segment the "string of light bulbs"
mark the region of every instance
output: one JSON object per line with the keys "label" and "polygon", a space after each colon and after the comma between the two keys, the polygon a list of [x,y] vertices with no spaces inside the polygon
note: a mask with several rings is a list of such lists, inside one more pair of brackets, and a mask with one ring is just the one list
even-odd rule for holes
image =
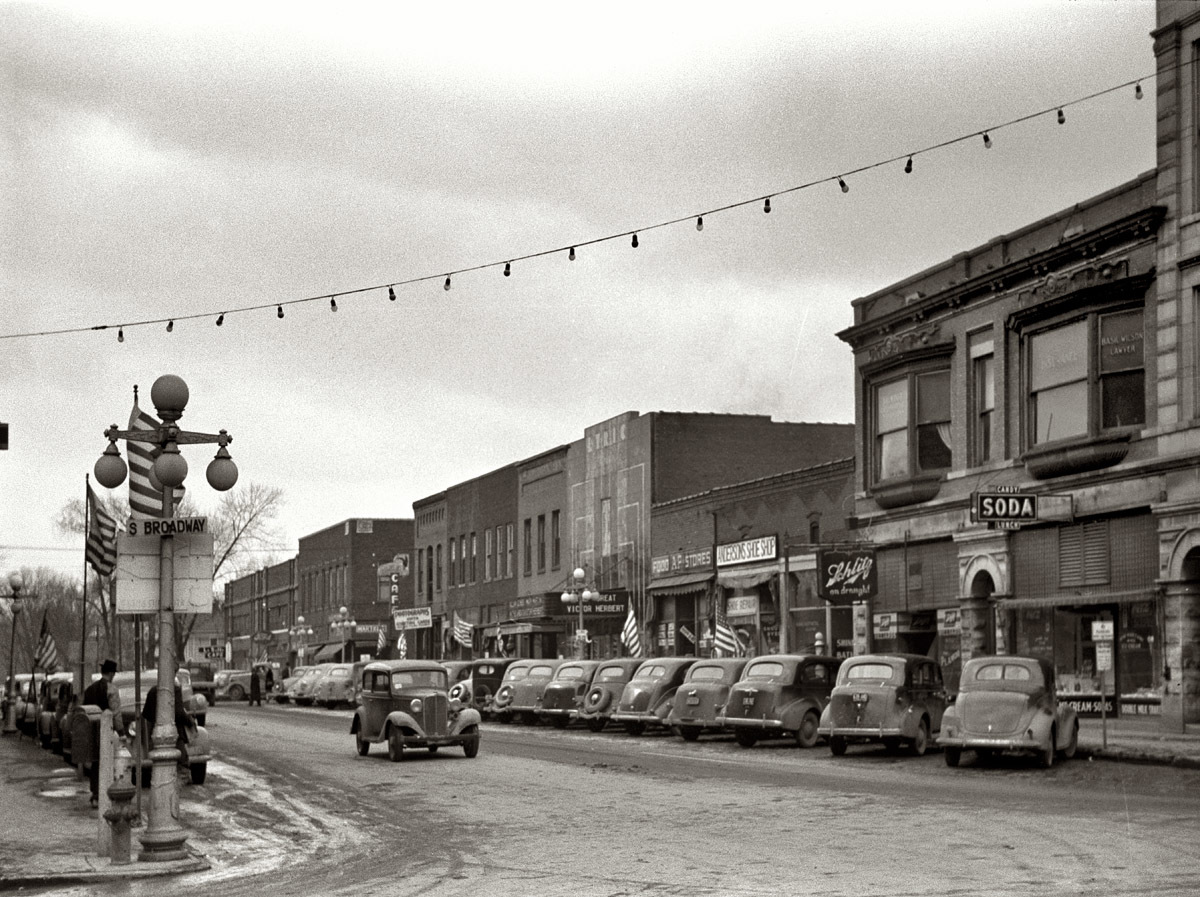
{"label": "string of light bulbs", "polygon": [[[0,334],[0,339],[31,338],[116,329],[118,341],[123,343],[125,328],[165,324],[167,333],[173,332],[177,321],[215,319],[215,326],[222,327],[228,315],[250,313],[275,308],[277,317],[283,320],[286,307],[327,300],[332,313],[338,312],[337,299],[385,291],[389,301],[397,301],[396,288],[441,280],[445,291],[452,290],[452,277],[503,266],[503,276],[511,277],[513,263],[564,253],[573,262],[579,249],[629,237],[631,248],[639,248],[639,234],[694,221],[697,231],[703,231],[705,217],[748,206],[761,205],[764,213],[771,213],[771,199],[826,184],[836,183],[843,194],[850,191],[849,179],[866,172],[903,162],[905,174],[913,171],[915,158],[961,143],[981,139],[984,149],[993,147],[992,134],[1044,116],[1053,115],[1060,126],[1066,122],[1065,110],[1118,91],[1134,88],[1134,99],[1142,100],[1144,93],[1141,82],[1156,79],[1158,72],[1136,78],[975,131],[861,166],[761,195],[620,232],[578,241],[571,244],[509,257],[503,261],[492,261],[433,274],[417,276],[386,283],[318,294],[300,298],[227,308],[223,310],[41,331]],[[1182,69],[1195,61],[1188,59],[1162,69],[1162,73]]]}

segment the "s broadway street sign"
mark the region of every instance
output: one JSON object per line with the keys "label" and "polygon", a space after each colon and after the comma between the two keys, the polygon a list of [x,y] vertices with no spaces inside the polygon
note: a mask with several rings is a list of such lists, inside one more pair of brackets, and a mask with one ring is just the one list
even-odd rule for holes
{"label": "s broadway street sign", "polygon": [[151,518],[147,519],[131,518],[128,522],[126,531],[129,536],[172,536],[182,534],[199,534],[207,532],[207,517],[190,517],[188,518]]}

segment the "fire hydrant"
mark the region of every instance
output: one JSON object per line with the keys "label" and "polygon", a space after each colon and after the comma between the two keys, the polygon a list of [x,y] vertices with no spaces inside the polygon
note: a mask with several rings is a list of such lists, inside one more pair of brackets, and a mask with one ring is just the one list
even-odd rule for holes
{"label": "fire hydrant", "polygon": [[133,821],[139,817],[139,810],[131,803],[138,789],[123,778],[113,782],[106,791],[111,805],[104,813],[104,817],[110,824],[112,830],[111,839],[111,864],[122,865],[131,863],[131,828]]}

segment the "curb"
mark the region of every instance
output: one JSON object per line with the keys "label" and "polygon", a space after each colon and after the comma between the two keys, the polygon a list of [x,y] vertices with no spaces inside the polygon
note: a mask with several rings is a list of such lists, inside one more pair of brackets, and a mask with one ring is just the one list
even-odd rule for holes
{"label": "curb", "polygon": [[[91,868],[49,869],[43,872],[25,870],[10,874],[0,874],[0,892],[56,884],[79,884],[150,878],[204,871],[212,867],[200,854],[192,854],[191,858],[162,863],[133,861],[127,864],[115,865],[97,858],[97,865]],[[71,856],[67,862],[74,864],[80,861],[79,857]],[[59,854],[45,854],[46,857],[68,859]]]}
{"label": "curb", "polygon": [[1156,753],[1112,747],[1106,749],[1102,748],[1078,748],[1076,759],[1096,760],[1144,765],[1157,765],[1188,769],[1200,769],[1200,758],[1174,753]]}

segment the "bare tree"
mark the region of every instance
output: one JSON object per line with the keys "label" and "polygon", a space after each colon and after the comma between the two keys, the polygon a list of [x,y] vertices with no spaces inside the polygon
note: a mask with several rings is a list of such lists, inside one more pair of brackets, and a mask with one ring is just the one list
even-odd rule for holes
{"label": "bare tree", "polygon": [[[271,563],[269,553],[280,539],[274,525],[284,502],[282,489],[248,482],[223,495],[215,512],[201,515],[187,493],[177,510],[180,516],[208,516],[208,530],[214,535],[214,580],[227,579]],[[60,532],[81,534],[85,532],[86,502],[77,498],[67,502],[54,522]],[[181,657],[198,619],[197,615],[177,614],[175,628],[176,656]],[[130,516],[128,502],[110,493],[98,496],[106,511],[120,524]],[[101,594],[93,605],[102,617],[106,632],[115,624],[115,610],[104,599],[108,584],[106,580]],[[218,604],[222,595],[217,592]],[[266,558],[259,555],[268,551]]]}
{"label": "bare tree", "polygon": [[[66,670],[72,661],[68,655],[68,648],[86,636],[82,629],[80,621],[81,594],[78,580],[49,568],[42,567],[35,569],[25,568],[20,571],[24,582],[22,590],[22,609],[15,619],[16,627],[15,639],[12,632],[14,619],[7,596],[0,611],[0,636],[6,652],[11,641],[13,645],[13,662],[15,673],[29,672],[40,637],[43,618],[59,652],[59,666]],[[105,636],[111,635],[106,628]],[[6,666],[3,675],[8,675]]]}

